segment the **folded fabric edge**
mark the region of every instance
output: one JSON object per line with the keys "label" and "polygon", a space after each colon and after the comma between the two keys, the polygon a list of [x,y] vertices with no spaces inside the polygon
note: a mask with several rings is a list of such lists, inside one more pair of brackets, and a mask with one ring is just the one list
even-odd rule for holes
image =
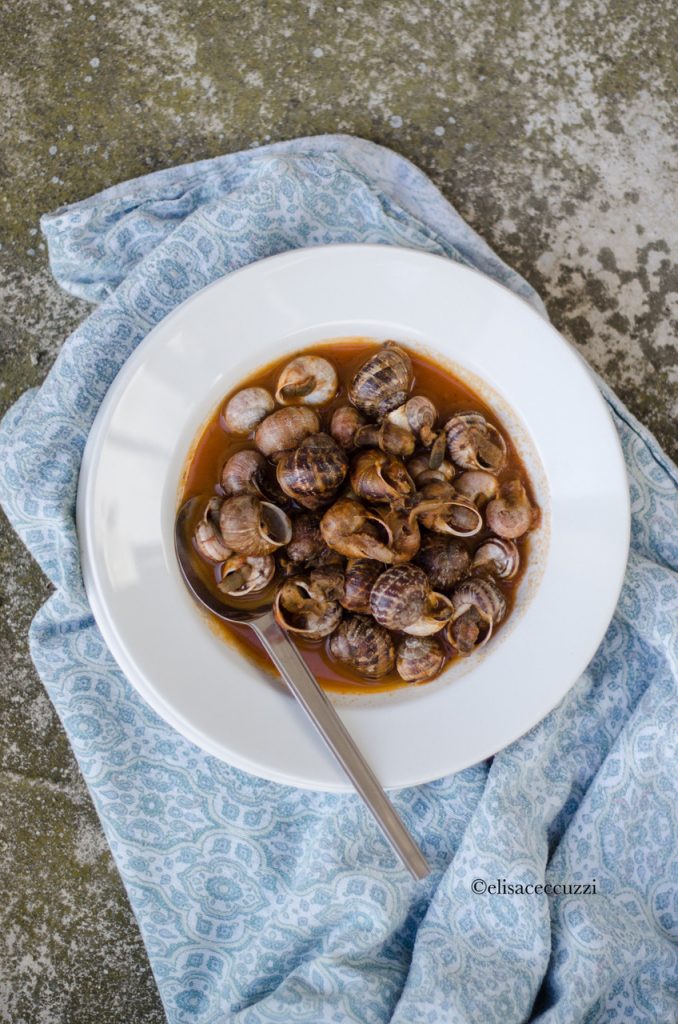
{"label": "folded fabric edge", "polygon": [[137,199],[167,182],[176,182],[196,175],[204,171],[217,169],[223,164],[235,157],[283,151],[293,144],[300,147],[306,144],[339,142],[357,144],[394,156],[406,163],[432,185],[426,175],[407,158],[382,145],[363,138],[342,133],[324,133],[317,135],[300,137],[227,153],[160,169],[146,174],[139,175],[99,191],[84,199],[59,207],[52,211],[42,215],[40,224],[51,228],[53,220],[66,214],[88,209],[108,199]]}
{"label": "folded fabric edge", "polygon": [[621,420],[641,439],[649,451],[652,457],[678,487],[678,466],[667,453],[652,431],[638,420],[607,382],[587,363],[589,369],[602,395],[615,414]]}

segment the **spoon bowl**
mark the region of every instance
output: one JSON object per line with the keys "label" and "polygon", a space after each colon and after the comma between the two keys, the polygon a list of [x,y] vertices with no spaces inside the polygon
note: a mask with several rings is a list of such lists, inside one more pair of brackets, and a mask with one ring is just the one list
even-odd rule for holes
{"label": "spoon bowl", "polygon": [[201,578],[195,567],[195,556],[188,533],[188,528],[200,504],[200,498],[194,497],[185,502],[178,511],[175,523],[174,540],[177,559],[185,584],[196,600],[212,614],[225,622],[251,624],[272,611],[272,603],[264,603],[255,609],[235,606],[218,597],[209,588]]}

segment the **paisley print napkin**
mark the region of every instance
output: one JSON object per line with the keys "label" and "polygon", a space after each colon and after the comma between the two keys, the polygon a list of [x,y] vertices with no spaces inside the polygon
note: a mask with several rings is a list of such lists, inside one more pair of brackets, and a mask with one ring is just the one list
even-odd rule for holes
{"label": "paisley print napkin", "polygon": [[64,289],[95,304],[90,316],[68,339],[42,388],[24,395],[6,415],[0,429],[0,496],[13,525],[57,589],[33,621],[29,640],[35,664],[66,729],[135,910],[170,1024],[316,1024],[580,1022],[667,1022],[678,1019],[678,826],[677,822],[678,474],[658,445],[602,383],[624,449],[632,492],[633,534],[628,572],[616,614],[592,663],[559,707],[531,732],[487,763],[396,796],[396,805],[436,870],[427,883],[414,884],[399,866],[356,796],[303,792],[253,778],[202,753],[155,716],[126,681],[102,642],[82,588],[73,507],[83,446],[100,402],[125,359],[154,325],[194,291],[246,263],[295,247],[338,242],[373,242],[424,249],[476,267],[544,309],[530,287],[495,256],[419,170],[391,151],[345,135],[300,139],[168,170],[115,187],[43,219],[53,272]]}

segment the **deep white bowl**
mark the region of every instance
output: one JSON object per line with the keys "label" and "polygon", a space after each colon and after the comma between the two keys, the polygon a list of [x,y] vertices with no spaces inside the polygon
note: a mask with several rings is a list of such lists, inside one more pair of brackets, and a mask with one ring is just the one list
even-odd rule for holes
{"label": "deep white bowl", "polygon": [[344,245],[298,250],[261,261],[212,284],[180,306],[147,336],[120,372],[101,407],[88,440],[80,479],[77,512],[85,586],[99,627],[120,668],[151,706],[190,740],[233,765],[275,781],[330,791],[349,788],[291,698],[214,633],[184,588],[175,562],[172,535],[181,471],[195,434],[223,395],[258,366],[320,340],[360,335],[400,341],[449,363],[498,412],[526,462],[542,511],[542,524],[532,540],[532,555],[513,615],[484,654],[453,665],[435,683],[376,695],[334,698],[343,718],[385,786],[397,788],[438,778],[483,759],[519,737],[557,704],[591,660],[612,616],[624,575],[629,539],[629,503],[624,461],[611,419],[586,365],[558,333],[522,300],[479,273],[439,257],[393,247]]}

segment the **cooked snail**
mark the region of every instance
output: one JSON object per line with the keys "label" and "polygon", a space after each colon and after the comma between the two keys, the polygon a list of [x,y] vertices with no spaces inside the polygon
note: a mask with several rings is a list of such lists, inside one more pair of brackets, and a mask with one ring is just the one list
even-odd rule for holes
{"label": "cooked snail", "polygon": [[395,555],[392,549],[393,535],[390,528],[379,515],[369,510],[359,502],[350,498],[339,498],[325,513],[320,522],[321,534],[328,546],[348,558],[371,558],[389,564],[393,563]]}
{"label": "cooked snail", "polygon": [[347,664],[359,675],[372,679],[380,678],[392,671],[395,663],[395,651],[393,641],[389,632],[370,617],[361,615],[352,615],[342,621],[330,639],[329,644],[330,653],[338,660]]}
{"label": "cooked snail", "polygon": [[277,464],[276,476],[281,489],[303,507],[311,509],[318,509],[333,499],[344,480],[348,469],[348,461],[346,455],[333,438],[326,434],[316,433],[308,436],[293,450],[283,454]]}
{"label": "cooked snail", "polygon": [[445,482],[451,482],[455,477],[455,469],[451,462],[442,458],[433,469],[431,462],[431,452],[417,454],[407,462],[406,467],[410,475],[418,487],[435,480],[441,480]]}
{"label": "cooked snail", "polygon": [[368,416],[380,418],[406,401],[412,380],[412,365],[409,356],[393,342],[389,341],[376,353],[368,358],[356,373],[349,387],[349,398],[352,403]]}
{"label": "cooked snail", "polygon": [[341,447],[350,451],[355,445],[355,434],[365,423],[365,419],[355,407],[348,405],[338,407],[333,413],[330,425],[330,434]]}
{"label": "cooked snail", "polygon": [[447,591],[456,583],[468,575],[471,564],[471,559],[465,547],[458,541],[440,534],[426,534],[422,541],[420,549],[416,557],[416,563],[425,571],[432,589],[440,591]]}
{"label": "cooked snail", "polygon": [[232,550],[225,542],[222,536],[219,524],[219,515],[222,505],[222,499],[213,495],[207,503],[203,516],[197,523],[194,534],[194,544],[200,555],[209,562],[216,564],[224,561],[232,554]]}
{"label": "cooked snail", "polygon": [[460,654],[468,654],[484,646],[491,637],[495,626],[500,623],[506,613],[506,601],[500,590],[489,580],[482,578],[475,578],[464,581],[456,586],[451,596],[453,614],[447,630],[448,640]]}
{"label": "cooked snail", "polygon": [[310,565],[322,556],[327,547],[320,533],[320,521],[318,517],[310,513],[303,513],[292,519],[292,527],[291,538],[286,547],[286,557],[292,565]]}
{"label": "cooked snail", "polygon": [[227,499],[221,506],[219,517],[219,526],[224,543],[236,553],[244,555],[261,555],[268,554],[288,543],[292,535],[291,523],[287,515],[276,506],[253,495],[239,495]]}
{"label": "cooked snail", "polygon": [[399,643],[396,660],[396,670],[403,680],[410,683],[421,683],[432,679],[439,674],[445,663],[446,658],[444,649],[438,640],[432,636],[423,637],[407,636]]}
{"label": "cooked snail", "polygon": [[447,439],[444,430],[442,430],[430,447],[429,462],[431,470],[437,470],[444,461],[447,448]]}
{"label": "cooked snail", "polygon": [[282,581],[278,588],[274,601],[274,614],[277,621],[284,629],[306,639],[317,640],[329,635],[335,630],[341,621],[343,612],[337,598],[341,590],[341,580],[335,575],[324,573],[320,570],[314,570],[307,576],[295,576]]}
{"label": "cooked snail", "polygon": [[295,449],[306,437],[319,431],[320,423],[317,413],[306,406],[290,406],[276,411],[267,416],[258,426],[254,438],[256,447],[262,454],[275,460],[283,453]]}
{"label": "cooked snail", "polygon": [[266,461],[260,453],[252,450],[246,449],[237,452],[230,457],[223,466],[221,476],[221,485],[225,493],[230,496],[242,494],[262,494],[261,482],[267,465]]}
{"label": "cooked snail", "polygon": [[349,559],[344,574],[344,591],[340,600],[343,607],[350,611],[365,614],[370,614],[370,593],[377,578],[384,570],[383,564],[375,560],[365,558]]}
{"label": "cooked snail", "polygon": [[266,389],[259,387],[250,387],[236,393],[228,402],[223,413],[223,418],[227,428],[237,434],[249,434],[268,414],[273,412],[275,405],[273,398]]}
{"label": "cooked snail", "polygon": [[486,510],[487,525],[497,536],[507,539],[517,539],[533,528],[538,517],[538,513],[532,507],[525,489],[520,480],[514,479],[503,484],[500,489],[499,496],[489,503]]}
{"label": "cooked snail", "polygon": [[257,556],[233,555],[221,566],[220,578],[217,584],[219,590],[233,597],[244,597],[263,591],[275,576],[275,559],[271,554]]}
{"label": "cooked snail", "polygon": [[452,605],[444,595],[431,591],[426,574],[417,566],[406,563],[385,570],[374,583],[370,595],[370,609],[376,621],[385,628],[402,631],[417,636],[424,636],[440,631],[450,619],[452,612]]}
{"label": "cooked snail", "polygon": [[351,463],[350,477],[352,489],[358,497],[368,502],[380,503],[385,502],[400,504],[414,493],[414,484],[404,465],[400,460],[381,451],[369,449],[356,456]]}
{"label": "cooked snail", "polygon": [[393,630],[403,630],[419,619],[425,613],[427,598],[431,589],[424,571],[408,562],[385,570],[375,582],[370,593],[370,610],[377,622],[386,628]]}
{"label": "cooked snail", "polygon": [[404,430],[409,430],[420,440],[422,444],[428,447],[433,444],[437,436],[433,428],[437,421],[438,415],[435,405],[427,398],[423,396],[413,396],[402,405],[392,411],[388,415],[388,420]]}
{"label": "cooked snail", "polygon": [[508,580],[513,579],[517,574],[520,564],[520,558],[518,548],[512,540],[496,537],[490,537],[479,546],[474,555],[472,565],[473,569],[480,573],[487,572],[501,579]]}
{"label": "cooked snail", "polygon": [[309,405],[321,405],[330,401],[338,391],[338,380],[336,370],[328,360],[314,355],[302,355],[293,359],[283,370],[278,379],[275,397],[279,404],[284,405],[300,402]]}
{"label": "cooked snail", "polygon": [[479,532],[483,525],[482,515],[475,504],[469,499],[455,491],[454,487],[444,481],[434,480],[425,484],[420,490],[420,501],[414,510],[415,515],[423,526],[437,533],[470,538]]}
{"label": "cooked snail", "polygon": [[499,482],[495,476],[487,472],[478,470],[476,471],[466,471],[455,480],[454,487],[457,492],[468,498],[476,505],[481,508],[498,493]]}
{"label": "cooked snail", "polygon": [[447,446],[450,457],[455,464],[464,469],[475,470],[487,470],[493,473],[499,472],[505,464],[507,455],[507,446],[502,434],[479,413],[471,411],[458,413],[448,420],[444,428],[447,439]]}
{"label": "cooked snail", "polygon": [[407,427],[402,427],[386,418],[381,424],[366,424],[357,429],[354,436],[354,445],[361,447],[378,447],[384,452],[392,455],[407,458],[413,453],[416,443],[414,433]]}
{"label": "cooked snail", "polygon": [[426,607],[424,612],[420,618],[405,629],[406,633],[420,637],[428,636],[438,632],[446,626],[452,615],[452,605],[449,599],[442,593],[430,591],[427,597]]}
{"label": "cooked snail", "polygon": [[421,537],[416,515],[416,510],[412,512],[405,510],[395,509],[384,514],[383,520],[391,535],[391,548],[393,565],[412,560],[419,550]]}

